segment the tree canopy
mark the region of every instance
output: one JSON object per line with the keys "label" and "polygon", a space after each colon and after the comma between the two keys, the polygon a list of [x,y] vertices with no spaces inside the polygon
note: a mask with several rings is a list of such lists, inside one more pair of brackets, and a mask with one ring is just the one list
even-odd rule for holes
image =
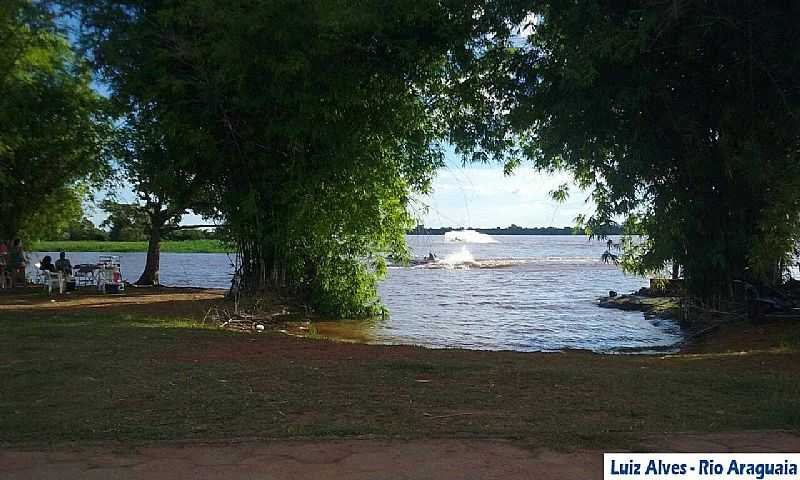
{"label": "tree canopy", "polygon": [[11,0],[0,4],[0,219],[0,239],[9,239],[23,233],[32,236],[64,226],[80,214],[80,182],[98,176],[105,166],[103,150],[109,126],[104,118],[101,99],[90,86],[91,74],[87,65],[76,56],[46,10],[28,1]]}
{"label": "tree canopy", "polygon": [[146,240],[149,227],[147,215],[142,210],[139,204],[120,203],[110,199],[106,199],[101,203],[101,207],[108,215],[100,226],[108,230],[108,239],[112,241],[141,241]]}
{"label": "tree canopy", "polygon": [[[178,187],[200,185],[210,214],[221,220],[241,253],[237,279],[241,289],[286,288],[307,298],[322,312],[344,317],[378,312],[375,285],[385,268],[384,255],[405,256],[404,231],[413,225],[406,207],[412,193],[425,191],[443,156],[441,142],[449,139],[469,161],[504,160],[508,170],[527,160],[544,170],[569,170],[581,186],[592,189],[597,212],[582,222],[596,234],[623,216],[628,234],[644,234],[645,241],[626,249],[622,266],[637,273],[657,271],[671,263],[680,266],[691,290],[706,299],[728,295],[736,278],[774,284],[789,260],[800,230],[798,117],[800,34],[793,24],[800,7],[789,2],[663,1],[632,2],[601,0],[522,2],[391,1],[347,2],[327,0],[273,2],[204,0],[62,0],[81,14],[83,43],[98,72],[111,87],[112,99],[133,134],[128,165],[152,197],[195,197]],[[563,199],[566,188],[553,193]]]}
{"label": "tree canopy", "polygon": [[321,312],[338,316],[354,316],[377,313],[376,283],[385,270],[383,255],[406,256],[403,232],[414,224],[405,207],[412,192],[426,190],[443,154],[439,142],[445,135],[446,125],[435,100],[441,92],[451,52],[464,46],[475,23],[474,7],[460,2],[421,1],[348,3],[335,1],[235,2],[201,0],[176,1],[78,2],[85,29],[83,39],[118,103],[132,106],[153,106],[160,120],[199,147],[191,159],[240,253],[239,286],[247,291],[270,287],[288,288],[307,297]]}
{"label": "tree canopy", "polygon": [[494,108],[481,123],[492,127],[489,137],[507,139],[512,131],[511,167],[522,158],[545,170],[567,169],[581,185],[592,189],[597,211],[584,221],[592,231],[622,216],[626,218],[628,233],[646,235],[643,244],[630,243],[621,261],[626,268],[639,274],[662,270],[669,263],[680,264],[691,291],[706,299],[729,295],[733,279],[770,283],[780,281],[781,266],[786,266],[798,238],[800,217],[799,106],[800,32],[795,25],[800,6],[792,2],[659,1],[635,2],[583,0],[574,2],[551,1],[519,6],[527,20],[525,36],[496,43],[475,69],[497,87],[483,100]]}
{"label": "tree canopy", "polygon": [[144,270],[136,283],[140,285],[159,285],[160,255],[160,243],[163,236],[178,229],[181,218],[190,208],[196,211],[215,212],[204,194],[207,179],[197,167],[197,159],[202,157],[201,151],[203,143],[195,140],[195,136],[184,129],[177,128],[164,117],[156,103],[142,104],[129,98],[121,102],[117,97],[118,106],[124,113],[124,123],[118,130],[117,160],[122,172],[121,176],[133,189],[139,202],[134,205],[143,218],[149,246]]}

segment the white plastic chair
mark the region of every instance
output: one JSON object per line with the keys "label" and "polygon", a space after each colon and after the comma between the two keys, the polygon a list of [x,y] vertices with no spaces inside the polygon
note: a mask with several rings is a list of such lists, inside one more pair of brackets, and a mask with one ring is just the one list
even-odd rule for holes
{"label": "white plastic chair", "polygon": [[[63,294],[65,290],[65,278],[61,272],[52,272],[39,270],[39,283],[45,286],[48,292],[48,295],[52,295],[54,287],[57,289],[59,294]],[[38,269],[41,265],[38,263],[34,265]]]}

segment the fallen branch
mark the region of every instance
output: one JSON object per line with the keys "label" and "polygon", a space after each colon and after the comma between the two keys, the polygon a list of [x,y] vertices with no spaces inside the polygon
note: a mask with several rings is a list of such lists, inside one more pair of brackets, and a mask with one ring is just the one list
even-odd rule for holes
{"label": "fallen branch", "polygon": [[705,335],[717,329],[722,326],[725,322],[722,322],[715,324],[701,330],[690,335],[689,339],[695,339]]}
{"label": "fallen branch", "polygon": [[426,413],[422,414],[430,419],[440,419],[453,417],[473,415],[473,413],[468,412],[451,414],[445,415],[441,415],[435,416],[429,413],[425,412]]}

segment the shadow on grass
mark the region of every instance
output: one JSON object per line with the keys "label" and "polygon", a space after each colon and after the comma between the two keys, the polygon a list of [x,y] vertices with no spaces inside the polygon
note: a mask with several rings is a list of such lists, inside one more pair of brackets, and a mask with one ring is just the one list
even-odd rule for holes
{"label": "shadow on grass", "polygon": [[27,288],[10,291],[0,291],[0,321],[11,321],[15,319],[45,319],[57,316],[61,317],[74,316],[107,319],[141,316],[157,319],[183,318],[197,321],[202,320],[209,308],[224,303],[224,292],[220,290],[180,288],[143,288],[129,287],[123,294],[113,295],[100,294],[93,288],[85,288],[62,295],[49,296],[39,287],[32,286]]}

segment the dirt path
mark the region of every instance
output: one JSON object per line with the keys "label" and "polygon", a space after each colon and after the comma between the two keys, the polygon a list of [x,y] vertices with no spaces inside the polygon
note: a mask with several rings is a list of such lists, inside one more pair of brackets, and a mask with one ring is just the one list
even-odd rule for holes
{"label": "dirt path", "polygon": [[165,317],[186,317],[201,318],[210,306],[224,299],[225,291],[220,289],[176,288],[165,287],[159,288],[140,288],[129,286],[121,295],[107,295],[98,293],[92,288],[85,288],[62,295],[46,296],[39,287],[30,287],[7,291],[0,290],[0,313],[34,315],[48,315],[93,312],[149,315]]}
{"label": "dirt path", "polygon": [[[501,440],[444,440],[393,441],[385,440],[280,441],[265,443],[203,444],[151,447],[76,447],[51,450],[8,450],[0,452],[0,479],[147,479],[162,480],[187,478],[236,480],[241,479],[324,479],[328,480],[393,479],[500,479],[504,480],[527,479],[582,479],[602,478],[602,451],[579,451],[564,453],[541,449],[530,452]],[[800,436],[785,432],[743,432],[719,434],[684,434],[659,437],[653,436],[643,441],[641,451],[696,452],[800,452]]]}

